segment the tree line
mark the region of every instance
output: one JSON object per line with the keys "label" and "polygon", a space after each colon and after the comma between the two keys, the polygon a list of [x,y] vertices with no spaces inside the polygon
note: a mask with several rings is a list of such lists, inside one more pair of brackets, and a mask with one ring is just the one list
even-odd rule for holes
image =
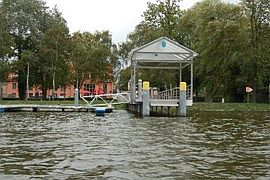
{"label": "tree line", "polygon": [[62,88],[72,84],[76,87],[81,88],[82,84],[86,79],[97,80],[104,82],[108,80],[113,80],[112,71],[117,64],[117,46],[112,43],[112,37],[109,31],[96,31],[95,33],[85,32],[76,32],[72,34],[69,31],[66,20],[62,16],[62,15],[56,7],[51,9],[47,7],[43,0],[3,0],[0,4],[0,83],[5,81],[8,73],[13,72],[18,74],[18,79],[19,99],[26,99],[28,69],[29,67],[29,87],[36,86],[42,90],[43,99],[46,99],[47,89],[53,89]]}
{"label": "tree line", "polygon": [[[129,34],[126,42],[120,44],[119,55],[126,60],[131,49],[141,46],[161,36],[166,36],[195,51],[200,54],[194,61],[195,74],[194,79],[194,90],[197,96],[204,96],[206,101],[212,101],[217,97],[224,97],[229,101],[238,102],[242,102],[246,100],[245,86],[253,87],[252,102],[263,98],[267,101],[267,97],[270,80],[270,0],[241,0],[238,4],[234,3],[227,3],[221,0],[202,0],[187,10],[180,10],[180,0],[158,0],[153,3],[149,2],[146,11],[142,14],[143,20],[136,27],[134,32]],[[179,72],[174,72],[167,70],[139,70],[140,78],[149,80],[154,87],[164,88],[164,84],[168,86],[169,84],[176,85],[179,83]],[[120,86],[125,87],[129,76],[128,69],[121,71]],[[185,74],[189,74],[188,69]],[[189,79],[188,75],[185,79]]]}
{"label": "tree line", "polygon": [[[212,101],[217,97],[225,97],[228,101],[239,102],[245,101],[245,86],[253,87],[252,102],[267,96],[270,76],[270,0],[242,0],[237,4],[227,3],[222,0],[203,0],[187,10],[180,10],[180,0],[156,0],[156,2],[148,2],[142,20],[128,36],[126,42],[117,45],[112,43],[112,38],[109,31],[105,31],[92,33],[88,32],[76,32],[71,34],[65,20],[57,8],[48,8],[43,0],[1,0],[0,8],[0,82],[4,82],[8,71],[18,74],[19,99],[26,99],[26,86],[28,66],[30,70],[29,79],[29,86],[36,86],[42,89],[44,98],[48,89],[55,89],[59,87],[65,87],[71,84],[80,88],[85,79],[105,81],[112,78],[112,70],[119,70],[119,59],[128,61],[128,55],[130,51],[162,36],[166,36],[195,51],[200,55],[194,60],[194,91],[197,96],[204,96],[206,101]],[[147,70],[142,69],[139,73],[141,79],[149,80],[153,86],[163,89],[167,86],[179,84],[179,72],[167,70]],[[120,89],[126,89],[130,74],[128,68],[121,71],[119,85]],[[189,70],[185,68],[184,79],[189,79]]]}

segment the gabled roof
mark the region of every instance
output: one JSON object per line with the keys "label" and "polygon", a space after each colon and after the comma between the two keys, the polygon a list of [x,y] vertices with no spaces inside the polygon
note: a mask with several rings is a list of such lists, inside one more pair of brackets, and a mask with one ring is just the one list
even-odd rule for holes
{"label": "gabled roof", "polygon": [[161,37],[143,46],[138,48],[131,51],[131,58],[129,58],[133,61],[142,62],[173,62],[188,61],[192,61],[194,56],[195,58],[198,54],[195,52],[166,37]]}

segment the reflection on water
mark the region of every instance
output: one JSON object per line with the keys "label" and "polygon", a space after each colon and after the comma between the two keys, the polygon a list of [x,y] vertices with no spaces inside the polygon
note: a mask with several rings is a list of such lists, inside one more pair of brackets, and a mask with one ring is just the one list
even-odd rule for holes
{"label": "reflection on water", "polygon": [[85,179],[94,178],[117,179],[140,179],[155,178],[196,179],[200,178],[211,179],[244,178],[242,179],[270,178],[270,153],[269,130],[270,117],[268,112],[245,113],[241,112],[209,112],[199,113],[187,118],[149,118],[139,119],[124,111],[117,111],[105,117],[96,117],[90,113],[8,113],[0,114],[0,179],[25,179],[34,178],[57,179]]}

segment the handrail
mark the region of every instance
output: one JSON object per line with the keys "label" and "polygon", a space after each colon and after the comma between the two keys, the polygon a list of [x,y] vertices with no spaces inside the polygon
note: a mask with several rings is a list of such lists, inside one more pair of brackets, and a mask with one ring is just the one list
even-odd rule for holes
{"label": "handrail", "polygon": [[[174,87],[176,88],[169,89],[159,92],[157,96],[151,97],[154,99],[179,99],[180,97],[180,92],[179,87]],[[187,99],[191,99],[191,88],[190,84],[187,88],[187,92],[186,90],[187,95]]]}
{"label": "handrail", "polygon": [[[108,94],[93,95],[87,96],[81,96],[81,99],[85,102],[86,102],[88,106],[105,106],[103,105],[110,107],[111,105],[120,104],[126,104],[130,102],[130,93],[126,92],[124,93]],[[103,103],[101,104],[92,104],[96,101],[100,99]],[[105,99],[107,97],[112,97],[112,100],[107,102]],[[94,98],[89,102],[84,98]],[[117,100],[117,103],[113,102]]]}

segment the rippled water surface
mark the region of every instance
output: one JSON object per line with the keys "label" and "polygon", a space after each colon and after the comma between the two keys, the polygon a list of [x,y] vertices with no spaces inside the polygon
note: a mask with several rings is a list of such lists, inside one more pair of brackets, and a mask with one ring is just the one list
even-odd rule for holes
{"label": "rippled water surface", "polygon": [[195,179],[203,178],[208,179],[270,179],[270,143],[269,134],[270,117],[269,112],[257,112],[253,113],[233,112],[228,113],[222,112],[207,112],[195,114],[186,118],[158,118],[154,117],[141,119],[137,118],[125,111],[116,111],[104,117],[97,117],[90,113],[0,113],[0,179],[27,179],[31,178],[52,179],[89,179],[93,178],[102,179]]}

